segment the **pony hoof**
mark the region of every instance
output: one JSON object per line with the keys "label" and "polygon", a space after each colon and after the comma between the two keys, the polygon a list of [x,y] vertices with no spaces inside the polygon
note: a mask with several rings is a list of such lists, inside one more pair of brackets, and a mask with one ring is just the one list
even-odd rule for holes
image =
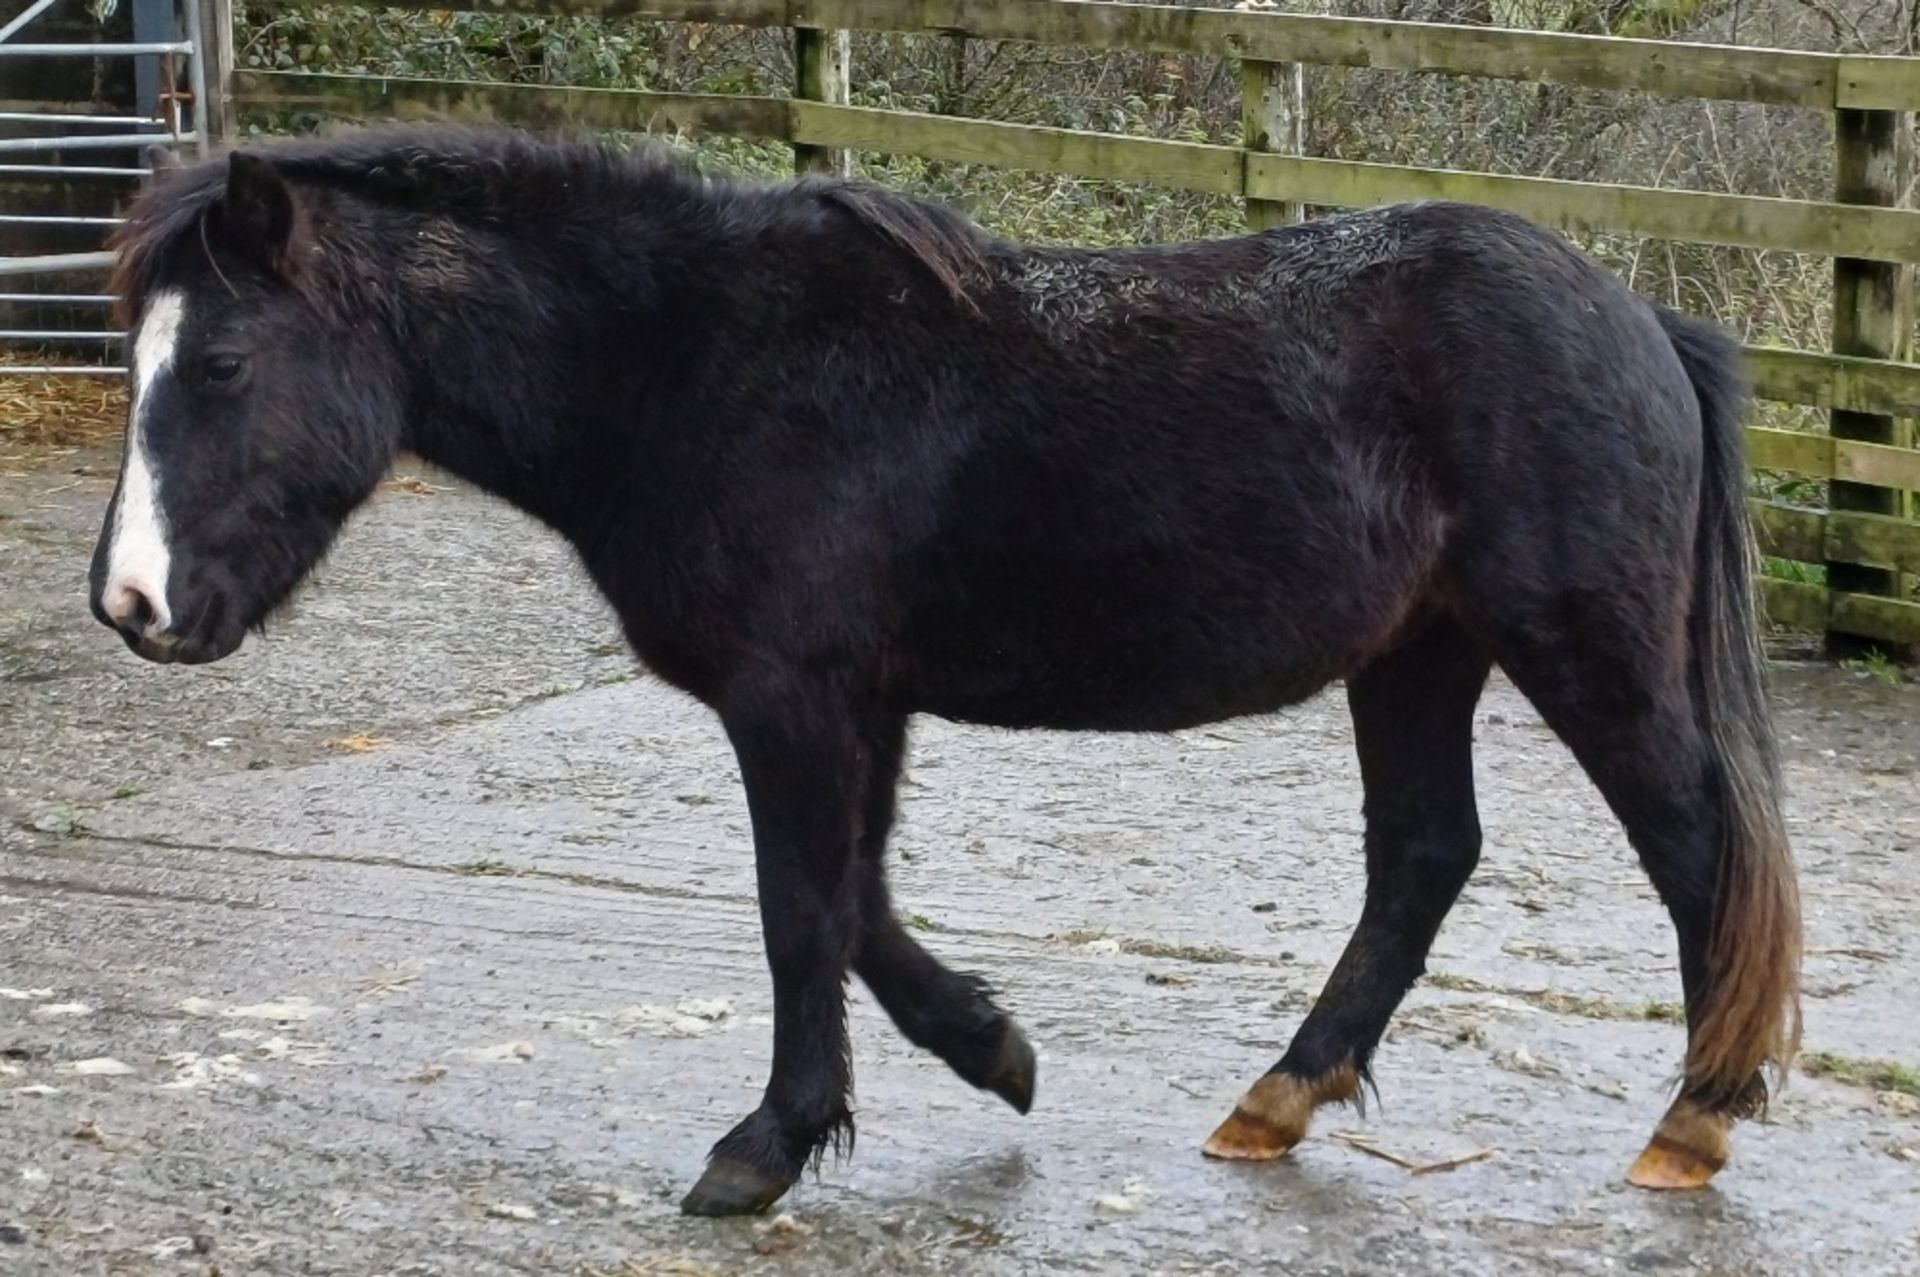
{"label": "pony hoof", "polygon": [[1692,1190],[1705,1186],[1720,1168],[1720,1163],[1692,1149],[1664,1145],[1657,1141],[1648,1145],[1627,1173],[1628,1182],[1637,1187],[1652,1190]]}
{"label": "pony hoof", "polygon": [[1203,1146],[1203,1156],[1219,1160],[1266,1161],[1281,1158],[1298,1143],[1304,1132],[1284,1131],[1262,1118],[1237,1106],[1227,1120],[1221,1124]]}
{"label": "pony hoof", "polygon": [[1315,1078],[1300,1078],[1289,1073],[1271,1072],[1255,1083],[1202,1148],[1207,1157],[1228,1160],[1274,1160],[1286,1154],[1305,1137],[1313,1113],[1321,1104],[1351,1100],[1358,1092],[1358,1075],[1351,1066],[1341,1066]]}
{"label": "pony hoof", "polygon": [[1633,1185],[1650,1190],[1691,1190],[1705,1186],[1728,1160],[1728,1119],[1683,1099],[1676,1101],[1661,1122],[1650,1142],[1627,1173],[1627,1181]]}
{"label": "pony hoof", "polygon": [[694,1216],[732,1216],[758,1214],[767,1209],[791,1187],[791,1182],[733,1158],[715,1157],[681,1203],[682,1214]]}
{"label": "pony hoof", "polygon": [[1023,1117],[1029,1113],[1034,1100],[1037,1076],[1037,1059],[1033,1049],[1017,1025],[1009,1019],[993,1072],[986,1079],[986,1087],[1001,1098]]}

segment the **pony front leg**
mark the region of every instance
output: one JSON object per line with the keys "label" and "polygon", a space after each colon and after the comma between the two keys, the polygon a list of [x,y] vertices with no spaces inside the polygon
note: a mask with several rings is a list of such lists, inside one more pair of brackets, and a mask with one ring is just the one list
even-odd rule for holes
{"label": "pony front leg", "polygon": [[852,1145],[853,1121],[847,1100],[851,1084],[845,1016],[845,981],[860,935],[861,876],[856,852],[866,767],[865,750],[852,709],[812,688],[785,682],[731,695],[720,713],[741,767],[753,833],[762,924],[774,995],[773,1057],[770,1077],[759,1107],[714,1146],[705,1172],[681,1204],[684,1214],[730,1215],[760,1212],[780,1198],[827,1145]]}

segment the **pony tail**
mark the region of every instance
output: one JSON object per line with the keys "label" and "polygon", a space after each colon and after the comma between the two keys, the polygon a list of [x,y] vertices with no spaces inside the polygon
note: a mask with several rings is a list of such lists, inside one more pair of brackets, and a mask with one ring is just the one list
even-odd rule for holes
{"label": "pony tail", "polygon": [[1738,351],[1722,333],[1664,310],[1660,319],[1699,397],[1704,429],[1704,466],[1696,552],[1696,577],[1690,626],[1696,709],[1709,743],[1721,798],[1723,839],[1714,897],[1706,995],[1690,1036],[1686,1073],[1687,1090],[1712,1107],[1748,1110],[1765,1102],[1765,1070],[1782,1082],[1799,1049],[1802,921],[1795,868],[1779,804],[1780,770],[1768,709],[1754,585],[1758,557],[1746,509],[1742,409],[1746,391],[1738,376]]}

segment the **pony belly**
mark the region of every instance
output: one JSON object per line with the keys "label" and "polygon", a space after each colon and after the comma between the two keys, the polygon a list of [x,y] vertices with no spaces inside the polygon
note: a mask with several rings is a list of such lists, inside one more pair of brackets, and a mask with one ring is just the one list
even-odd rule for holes
{"label": "pony belly", "polygon": [[1288,642],[1282,634],[1248,634],[1241,639],[1198,648],[1113,638],[1110,642],[1076,647],[999,644],[976,660],[938,659],[920,664],[910,707],[955,721],[998,727],[1101,731],[1173,731],[1242,716],[1269,713],[1311,697],[1343,672],[1345,644]]}

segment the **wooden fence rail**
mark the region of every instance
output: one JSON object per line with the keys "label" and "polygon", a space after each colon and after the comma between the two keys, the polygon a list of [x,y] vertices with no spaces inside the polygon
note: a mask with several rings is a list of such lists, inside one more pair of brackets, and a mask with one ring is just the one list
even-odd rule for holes
{"label": "wooden fence rail", "polygon": [[[1257,60],[1472,76],[1615,90],[1636,90],[1685,99],[1733,100],[1819,109],[1920,110],[1920,86],[1913,58],[1844,55],[1412,22],[1089,0],[468,0],[381,0],[383,8],[629,17],[748,26],[854,30],[1024,41],[1107,50],[1212,54]],[[336,0],[277,0],[280,8],[316,7]]]}
{"label": "wooden fence rail", "polygon": [[[1831,511],[1754,503],[1764,550],[1815,570],[1765,583],[1768,610],[1777,621],[1826,632],[1834,650],[1852,651],[1863,641],[1920,649],[1920,610],[1906,583],[1920,572],[1920,529],[1908,494],[1920,492],[1920,453],[1911,446],[1920,407],[1920,366],[1906,362],[1913,264],[1920,263],[1920,210],[1898,206],[1909,175],[1904,113],[1920,109],[1920,58],[1859,56],[1295,14],[1087,0],[383,0],[382,7],[625,17],[792,29],[798,82],[790,98],[585,89],[297,72],[234,72],[231,97],[240,108],[503,122],[639,132],[665,127],[787,141],[809,166],[849,152],[877,152],[1145,183],[1245,199],[1250,223],[1268,226],[1307,205],[1357,207],[1402,199],[1451,198],[1500,206],[1556,228],[1816,255],[1835,261],[1834,353],[1750,346],[1749,367],[1761,397],[1830,411],[1828,434],[1750,428],[1751,464],[1829,483]],[[1835,122],[1835,198],[1807,200],[1463,172],[1305,156],[1298,140],[1302,64],[1486,77],[1824,111]],[[1230,57],[1242,62],[1244,146],[1201,144],[847,105],[842,32],[848,29]],[[284,10],[324,0],[274,0]]]}

